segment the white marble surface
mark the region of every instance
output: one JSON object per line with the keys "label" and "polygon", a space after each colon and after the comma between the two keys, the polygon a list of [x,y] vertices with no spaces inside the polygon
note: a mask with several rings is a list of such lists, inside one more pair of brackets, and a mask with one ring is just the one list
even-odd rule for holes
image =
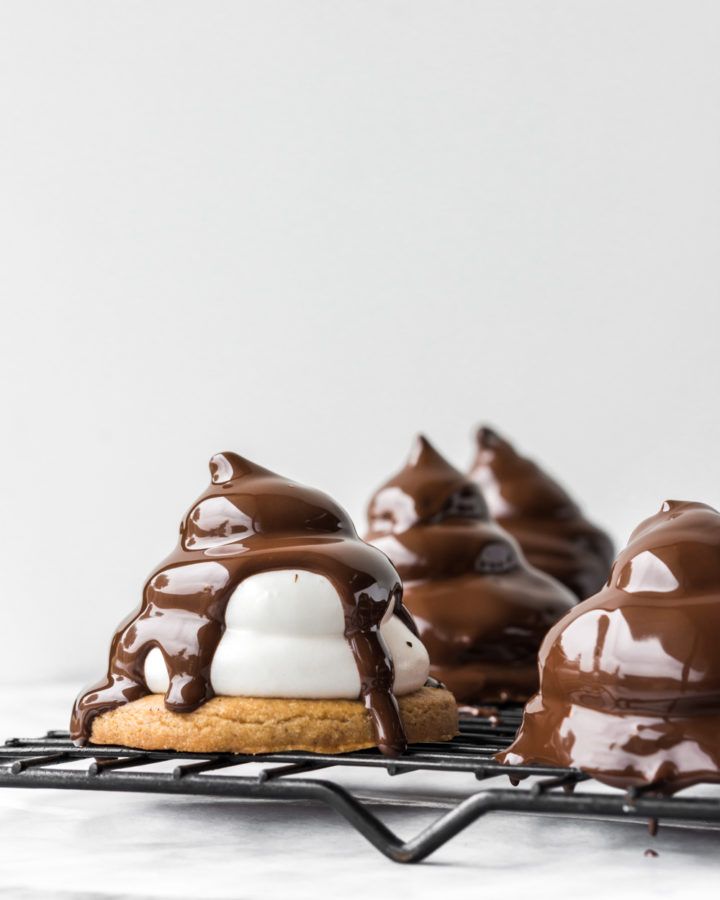
{"label": "white marble surface", "polygon": [[[720,830],[662,826],[656,839],[650,839],[643,825],[560,819],[493,813],[478,821],[419,866],[401,866],[387,861],[336,814],[321,807],[146,795],[15,789],[1,789],[0,794],[0,897],[21,900],[28,898],[220,898],[385,898],[404,893],[413,897],[609,897],[717,897]],[[356,772],[341,776],[368,793],[397,799],[412,793],[420,801],[410,807],[389,804],[375,807],[389,826],[406,838],[443,813],[450,801],[478,790],[477,782],[464,774],[439,777],[417,772],[394,780],[379,774]],[[75,686],[58,685],[32,688],[0,687],[0,728],[2,736],[42,734],[49,727],[64,727]],[[660,853],[657,859],[642,855],[650,845]]]}

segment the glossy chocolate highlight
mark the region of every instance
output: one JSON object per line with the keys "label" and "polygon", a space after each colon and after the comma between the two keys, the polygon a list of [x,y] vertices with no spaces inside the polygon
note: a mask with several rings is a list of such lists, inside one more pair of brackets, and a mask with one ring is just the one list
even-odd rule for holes
{"label": "glossy chocolate highlight", "polygon": [[711,507],[699,502],[666,501],[658,513],[639,524],[613,565],[608,582],[598,594],[577,606],[548,633],[539,653],[540,691],[527,705],[518,738],[498,759],[511,765],[531,762],[579,767],[604,783],[624,788],[636,785],[653,785],[658,792],[669,793],[702,781],[720,781],[720,514]]}
{"label": "glossy chocolate highlight", "polygon": [[182,520],[178,546],[146,580],[141,607],[123,621],[112,639],[108,672],[104,679],[81,694],[74,706],[71,727],[73,739],[81,743],[90,739],[93,717],[150,693],[144,679],[144,662],[151,648],[160,647],[171,679],[164,703],[173,712],[191,712],[214,695],[210,679],[210,665],[224,629],[224,612],[230,596],[242,580],[261,571],[296,568],[324,575],[335,585],[343,605],[346,637],[360,673],[361,695],[373,721],[379,748],[388,755],[398,755],[407,745],[393,689],[394,666],[378,628],[390,603],[406,626],[417,635],[415,624],[402,602],[402,587],[398,574],[384,555],[361,541],[347,513],[325,493],[296,484],[231,452],[214,455],[210,462],[211,484]]}
{"label": "glossy chocolate highlight", "polygon": [[414,616],[431,661],[431,673],[447,685],[460,703],[472,705],[509,700],[525,700],[537,687],[536,652],[545,633],[575,602],[571,593],[548,576],[529,566],[515,540],[490,519],[482,492],[470,478],[451,466],[422,435],[417,440],[405,467],[376,492],[369,505],[369,532],[366,539],[387,554],[403,577],[406,604]]}
{"label": "glossy chocolate highlight", "polygon": [[607,578],[614,555],[614,548],[608,535],[585,518],[577,505],[562,487],[533,462],[519,454],[510,443],[489,427],[481,427],[477,433],[477,454],[469,475],[484,493],[490,513],[497,522],[517,539],[530,563],[563,583],[581,600],[597,592]]}

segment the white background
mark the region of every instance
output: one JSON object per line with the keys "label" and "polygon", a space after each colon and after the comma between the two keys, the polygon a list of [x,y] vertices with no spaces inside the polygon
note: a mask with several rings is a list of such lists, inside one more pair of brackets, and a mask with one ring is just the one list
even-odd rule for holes
{"label": "white background", "polygon": [[460,466],[471,459],[470,429],[481,420],[492,422],[554,471],[619,542],[667,496],[720,502],[720,451],[718,342],[720,267],[720,5],[712,1],[509,2],[304,0],[238,2],[2,2],[0,6],[0,357],[3,435],[0,442],[1,678],[91,680],[100,674],[113,626],[139,601],[143,577],[173,546],[181,514],[208,482],[207,458],[230,448],[333,494],[363,523],[363,507],[372,489],[402,462],[413,434],[421,428]]}

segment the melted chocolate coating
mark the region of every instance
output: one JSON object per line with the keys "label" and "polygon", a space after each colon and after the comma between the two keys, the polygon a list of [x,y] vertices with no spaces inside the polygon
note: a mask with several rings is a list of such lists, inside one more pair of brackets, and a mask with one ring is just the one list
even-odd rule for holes
{"label": "melted chocolate coating", "polygon": [[112,640],[107,677],[77,697],[71,721],[72,738],[81,744],[91,737],[93,717],[150,693],[144,679],[144,662],[151,648],[160,647],[171,679],[165,699],[166,709],[184,713],[195,709],[214,695],[210,680],[210,665],[224,629],[224,613],[231,594],[242,580],[258,572],[292,567],[324,575],[335,585],[343,605],[346,635],[360,674],[362,698],[372,718],[379,748],[388,755],[398,755],[407,745],[393,689],[393,663],[378,628],[389,605],[395,603],[395,613],[417,635],[415,624],[402,602],[402,586],[397,573],[385,555],[360,540],[347,513],[327,495],[290,481],[229,452],[215,455],[210,461],[211,485],[182,519],[178,546],[146,580],[141,606],[121,623]]}
{"label": "melted chocolate coating", "polygon": [[619,787],[657,783],[659,791],[670,793],[701,781],[720,781],[720,514],[710,506],[698,502],[666,501],[658,513],[639,524],[613,565],[608,582],[598,594],[577,606],[547,634],[539,653],[540,691],[527,705],[520,731],[513,745],[497,758],[510,764],[536,762],[579,767],[601,781]]}
{"label": "melted chocolate coating", "polygon": [[374,494],[369,507],[370,530],[366,539],[387,554],[400,572],[405,586],[405,600],[414,617],[431,660],[431,673],[447,685],[461,703],[474,704],[507,700],[525,700],[537,687],[536,652],[545,633],[574,603],[574,596],[561,585],[528,564],[515,540],[490,519],[485,501],[476,483],[449,464],[422,436],[418,438],[406,466]]}
{"label": "melted chocolate coating", "polygon": [[481,427],[477,433],[477,454],[469,475],[484,492],[492,517],[517,539],[530,563],[565,584],[581,600],[595,593],[606,580],[614,555],[614,548],[608,535],[584,518],[579,508],[563,488],[534,463],[518,454],[511,444],[488,427]]}

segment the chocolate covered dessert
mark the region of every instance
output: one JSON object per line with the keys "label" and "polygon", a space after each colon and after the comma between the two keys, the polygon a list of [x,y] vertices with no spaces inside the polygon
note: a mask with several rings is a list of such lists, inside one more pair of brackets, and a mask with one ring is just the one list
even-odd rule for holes
{"label": "chocolate covered dessert", "polygon": [[366,539],[384,552],[400,572],[405,586],[405,601],[413,615],[431,658],[431,674],[446,684],[463,705],[475,705],[510,700],[525,700],[537,687],[536,652],[545,633],[576,601],[565,587],[528,564],[515,540],[491,519],[480,489],[471,479],[453,467],[422,436],[417,439],[406,466],[376,492],[369,506],[369,532]]}
{"label": "chocolate covered dessert", "polygon": [[614,555],[614,548],[608,535],[587,520],[577,505],[561,486],[533,462],[519,454],[510,443],[489,427],[481,427],[477,433],[477,454],[469,474],[482,490],[493,518],[517,539],[530,563],[563,583],[581,600],[595,593],[606,580]]}
{"label": "chocolate covered dessert", "polygon": [[399,575],[382,552],[362,542],[346,512],[324,493],[294,483],[235,454],[222,452],[210,460],[211,484],[183,518],[178,546],[147,578],[140,607],[123,621],[112,639],[107,676],[77,698],[70,728],[76,742],[112,743],[145,748],[256,753],[294,749],[334,753],[374,745],[390,756],[402,753],[409,741],[450,739],[456,732],[457,712],[450,692],[428,682],[429,659],[403,601]]}
{"label": "chocolate covered dessert", "polygon": [[497,758],[512,765],[531,762],[579,767],[601,781],[614,786],[653,785],[658,792],[670,793],[701,781],[720,781],[720,513],[699,502],[666,501],[657,514],[640,523],[615,561],[607,584],[593,597],[578,605],[547,634],[539,654],[540,690],[526,706],[522,725],[514,744]]}

